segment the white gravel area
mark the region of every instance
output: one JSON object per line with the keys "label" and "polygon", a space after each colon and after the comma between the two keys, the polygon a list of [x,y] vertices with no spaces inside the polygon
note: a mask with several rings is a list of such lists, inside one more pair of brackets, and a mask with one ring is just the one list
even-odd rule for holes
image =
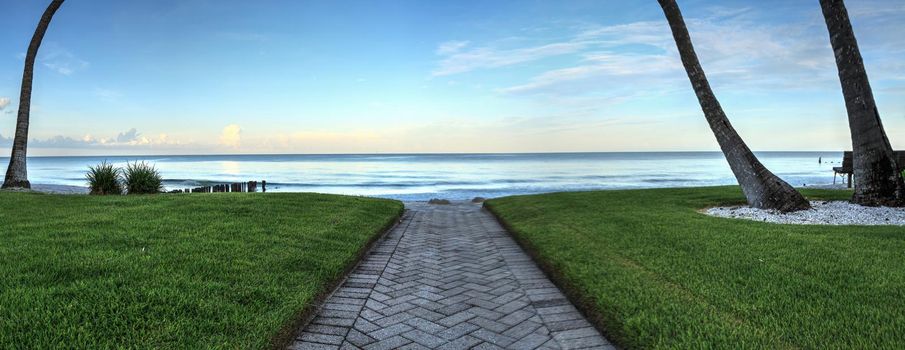
{"label": "white gravel area", "polygon": [[905,225],[905,208],[875,207],[867,207],[854,204],[844,201],[811,201],[812,209],[784,214],[774,210],[757,209],[745,206],[731,207],[718,207],[707,209],[705,213],[712,216],[728,218],[746,219],[765,222],[788,224],[835,225]]}

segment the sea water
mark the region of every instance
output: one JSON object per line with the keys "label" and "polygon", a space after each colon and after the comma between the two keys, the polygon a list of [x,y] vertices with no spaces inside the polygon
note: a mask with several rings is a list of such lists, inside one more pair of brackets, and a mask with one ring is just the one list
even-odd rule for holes
{"label": "sea water", "polygon": [[[106,160],[119,166],[131,161],[146,161],[156,166],[162,176],[166,190],[188,188],[211,184],[267,180],[267,190],[278,192],[314,192],[384,197],[405,200],[424,200],[432,198],[463,199],[563,191],[726,185],[736,183],[725,158],[718,152],[606,152],[600,153],[433,154],[257,155],[126,156],[32,157],[28,159],[29,178],[32,183],[75,186],[86,186],[85,173],[88,167]],[[758,156],[764,165],[794,186],[815,186],[833,183],[832,166],[840,166],[842,152],[758,152]],[[0,164],[6,166],[9,158],[0,158]]]}

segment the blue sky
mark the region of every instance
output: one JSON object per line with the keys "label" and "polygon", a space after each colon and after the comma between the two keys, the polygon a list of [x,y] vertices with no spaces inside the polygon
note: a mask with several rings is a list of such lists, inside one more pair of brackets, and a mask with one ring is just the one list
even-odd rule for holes
{"label": "blue sky", "polygon": [[[41,48],[35,77],[30,150],[31,155],[97,154],[475,152],[718,150],[677,56],[665,19],[656,1],[305,1],[159,0],[152,1],[70,0],[59,10]],[[846,116],[828,38],[817,1],[679,1],[701,60],[726,113],[752,148],[759,150],[838,150],[850,148]],[[901,0],[849,1],[848,5],[887,132],[895,148],[905,148],[905,29],[905,4]],[[24,52],[47,0],[0,0],[0,148],[7,153],[13,131]]]}

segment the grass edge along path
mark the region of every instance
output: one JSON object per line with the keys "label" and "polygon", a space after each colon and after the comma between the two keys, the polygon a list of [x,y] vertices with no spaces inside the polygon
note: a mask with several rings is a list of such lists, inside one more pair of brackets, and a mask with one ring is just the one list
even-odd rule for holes
{"label": "grass edge along path", "polygon": [[[783,225],[710,217],[697,212],[704,207],[745,203],[738,186],[697,188],[578,192],[506,197],[488,200],[485,205],[551,278],[609,339],[624,348],[856,348],[901,347],[905,341],[896,335],[905,333],[905,305],[899,302],[905,295],[905,227],[888,227]],[[851,196],[849,191],[804,190],[808,198],[844,200]]]}
{"label": "grass edge along path", "polygon": [[320,291],[293,320],[280,329],[270,342],[270,349],[279,350],[285,349],[291,345],[300,329],[310,322],[316,316],[319,309],[326,301],[329,297],[358,265],[363,259],[379,241],[398,225],[404,214],[405,210],[403,205],[395,216],[390,220],[380,229],[376,235],[372,235],[364,245],[355,253],[354,258],[347,263],[342,272],[338,274],[335,278],[327,283]]}
{"label": "grass edge along path", "polygon": [[339,280],[371,241],[397,222],[404,209],[401,202],[374,198],[313,194],[239,194],[120,196],[85,196],[0,192],[0,348],[271,348],[290,337],[320,294],[329,293],[331,284]]}
{"label": "grass edge along path", "polygon": [[607,321],[605,315],[596,308],[594,299],[585,293],[579,292],[579,287],[573,283],[557,270],[554,264],[547,259],[544,259],[532,242],[526,239],[521,235],[515,233],[515,229],[495,211],[492,209],[492,204],[488,205],[489,199],[482,204],[488,211],[500,224],[505,229],[508,234],[532,260],[553,283],[560,289],[567,298],[579,311],[607,340],[616,344],[623,344],[619,340],[619,333],[608,332],[604,324],[611,324],[612,320]]}

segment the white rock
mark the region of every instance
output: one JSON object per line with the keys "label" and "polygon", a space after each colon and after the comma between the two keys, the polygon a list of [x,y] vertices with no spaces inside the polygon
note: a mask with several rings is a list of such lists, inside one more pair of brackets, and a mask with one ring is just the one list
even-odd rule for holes
{"label": "white rock", "polygon": [[728,218],[746,219],[764,222],[787,224],[834,225],[905,225],[905,208],[877,207],[866,207],[843,201],[811,201],[812,209],[788,213],[783,213],[773,210],[758,209],[745,206],[731,207],[718,207],[707,209],[705,213],[712,216]]}

